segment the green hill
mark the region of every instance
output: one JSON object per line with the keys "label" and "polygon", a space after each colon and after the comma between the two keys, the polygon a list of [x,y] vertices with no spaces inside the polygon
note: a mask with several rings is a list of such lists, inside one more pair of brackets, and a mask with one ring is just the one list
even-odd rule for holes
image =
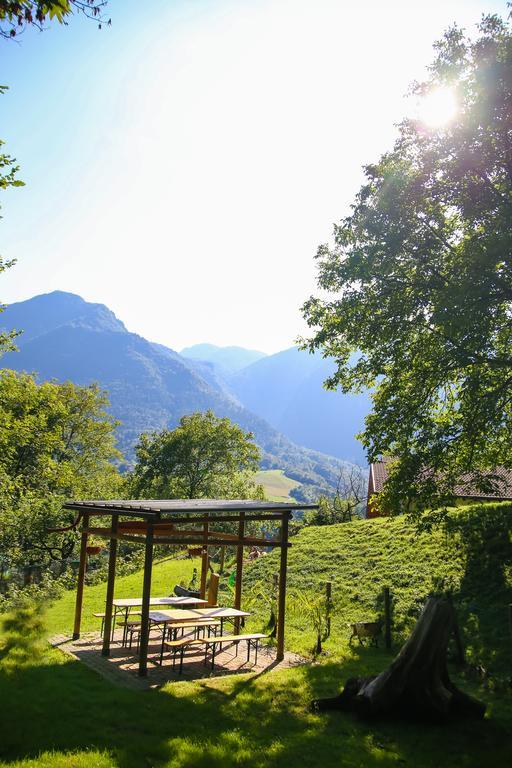
{"label": "green hill", "polygon": [[257,473],[255,477],[255,482],[262,485],[265,491],[267,498],[274,501],[291,501],[290,491],[300,485],[299,482],[288,477],[283,470],[264,470]]}
{"label": "green hill", "polygon": [[[314,594],[324,591],[326,581],[332,581],[334,607],[332,635],[325,648],[333,652],[348,640],[350,622],[375,618],[383,612],[382,591],[384,586],[390,586],[393,599],[394,638],[397,642],[409,631],[428,595],[439,590],[451,589],[467,647],[469,660],[499,674],[510,674],[512,656],[508,609],[512,601],[512,503],[462,507],[452,512],[445,528],[421,534],[403,518],[364,520],[330,526],[305,528],[293,539],[289,555],[288,588],[290,592],[299,590]],[[279,566],[279,551],[260,559],[246,569],[245,590],[250,593],[256,583],[270,584]],[[304,617],[291,615],[288,624],[289,639],[296,650],[305,651],[313,646],[313,631]]]}
{"label": "green hill", "polygon": [[[510,645],[506,609],[512,598],[512,504],[462,508],[452,514],[448,530],[418,535],[404,519],[384,519],[305,529],[294,537],[289,559],[289,591],[299,588],[313,595],[321,591],[327,578],[333,582],[335,608],[332,635],[325,645],[328,655],[319,662],[261,675],[226,676],[193,682],[178,682],[145,692],[120,688],[56,649],[42,649],[13,665],[0,640],[0,700],[5,702],[0,760],[1,768],[137,768],[142,764],[168,768],[206,766],[213,768],[285,768],[294,764],[314,768],[395,768],[406,765],[416,768],[479,768],[512,764],[510,694],[479,680],[455,677],[460,685],[489,704],[485,721],[455,723],[445,728],[390,721],[369,724],[342,713],[318,714],[309,710],[311,698],[333,695],[348,677],[378,673],[392,658],[383,648],[348,647],[347,621],[375,616],[381,609],[379,597],[383,585],[390,585],[394,596],[396,632],[403,632],[411,625],[427,593],[442,584],[451,585],[472,660],[481,660],[493,673],[510,676]],[[268,609],[250,601],[255,582],[270,584],[278,565],[278,552],[245,567],[244,602],[253,613],[247,628],[255,629],[264,622]],[[176,581],[188,580],[196,562],[184,559],[161,560],[154,568],[153,594],[168,593]],[[313,645],[313,634],[305,616],[288,611],[287,648],[305,651]],[[75,592],[69,591],[48,610],[49,632],[70,631]],[[99,627],[91,612],[102,607],[106,589],[103,583],[85,589],[83,630]],[[141,594],[141,572],[116,579],[116,596]],[[231,594],[224,579],[220,602],[227,605]]]}

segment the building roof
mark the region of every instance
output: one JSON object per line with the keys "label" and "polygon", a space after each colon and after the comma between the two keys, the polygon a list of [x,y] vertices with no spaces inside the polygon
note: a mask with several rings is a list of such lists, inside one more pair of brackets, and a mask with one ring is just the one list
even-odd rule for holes
{"label": "building roof", "polygon": [[[499,467],[491,472],[485,473],[494,479],[495,477],[498,486],[497,490],[493,492],[486,492],[478,489],[475,484],[475,475],[472,473],[467,473],[461,476],[460,481],[454,488],[454,497],[467,498],[501,500],[512,500],[512,470],[503,467]],[[373,463],[370,467],[370,471],[373,479],[373,489],[374,493],[380,493],[383,489],[389,473],[389,465],[393,459],[389,457],[385,457],[381,461]]]}
{"label": "building roof", "polygon": [[195,514],[237,512],[266,512],[279,514],[285,511],[291,512],[301,510],[318,508],[318,504],[307,504],[251,500],[195,499],[178,499],[174,500],[91,500],[82,501],[76,500],[66,502],[64,508],[83,512],[88,510],[103,511],[107,514],[118,514],[151,517],[156,516],[178,514]]}

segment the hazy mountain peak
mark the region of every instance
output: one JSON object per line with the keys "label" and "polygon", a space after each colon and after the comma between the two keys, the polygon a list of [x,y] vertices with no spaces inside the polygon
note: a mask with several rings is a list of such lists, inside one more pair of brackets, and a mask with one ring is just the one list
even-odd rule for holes
{"label": "hazy mountain peak", "polygon": [[65,325],[71,325],[97,331],[126,332],[124,324],[103,304],[88,302],[78,295],[71,293],[57,290],[49,293],[38,295],[27,300],[11,304],[0,316],[0,327],[4,329],[15,329],[23,331],[22,335],[17,339],[18,346]]}
{"label": "hazy mountain peak", "polygon": [[242,369],[263,358],[266,357],[266,353],[256,350],[248,349],[237,346],[219,346],[208,343],[201,343],[182,349],[180,354],[184,357],[191,359],[212,363],[221,371],[226,374],[231,374]]}

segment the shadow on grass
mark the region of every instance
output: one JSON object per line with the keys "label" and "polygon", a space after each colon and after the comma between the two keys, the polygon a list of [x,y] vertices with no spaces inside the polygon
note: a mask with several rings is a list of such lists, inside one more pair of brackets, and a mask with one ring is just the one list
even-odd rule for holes
{"label": "shadow on grass", "polygon": [[509,676],[512,668],[512,640],[507,608],[512,602],[512,504],[504,504],[478,508],[478,515],[470,507],[467,512],[457,514],[447,521],[447,531],[458,536],[465,561],[464,575],[459,590],[453,595],[460,622],[464,629],[465,641],[469,648],[470,661],[483,666],[493,674]]}
{"label": "shadow on grass", "polygon": [[[348,660],[326,660],[319,664],[267,674],[205,681],[167,684],[163,689],[140,692],[117,688],[76,661],[63,663],[58,651],[50,651],[44,663],[20,665],[15,674],[0,672],[0,699],[3,703],[0,756],[6,763],[53,750],[64,754],[87,750],[107,751],[118,768],[138,768],[145,765],[219,768],[229,766],[301,766],[386,768],[398,765],[423,766],[476,766],[510,764],[510,733],[503,716],[482,723],[456,726],[443,730],[388,723],[369,726],[341,713],[316,714],[309,711],[309,703],[313,697],[334,695],[346,679],[356,674],[376,673],[390,661],[387,653],[361,648]],[[492,753],[493,763],[485,762]]]}

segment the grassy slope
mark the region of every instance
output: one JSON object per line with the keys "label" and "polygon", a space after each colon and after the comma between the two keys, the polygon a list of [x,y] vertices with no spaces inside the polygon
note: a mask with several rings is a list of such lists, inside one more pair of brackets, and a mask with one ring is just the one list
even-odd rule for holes
{"label": "grassy slope", "polygon": [[[177,560],[168,559],[155,564],[153,569],[152,588],[152,596],[164,596],[172,594],[174,585],[182,581],[188,584],[191,578],[194,566],[200,570],[200,560],[181,559]],[[50,634],[67,633],[72,632],[75,603],[75,591],[68,591],[53,605],[48,609],[46,617]],[[93,617],[94,612],[104,611],[106,584],[101,583],[93,586],[85,586],[82,616],[82,631],[90,631],[99,629],[100,620]],[[142,596],[142,571],[116,579],[115,598]]]}
{"label": "grassy slope", "polygon": [[[375,618],[382,613],[382,589],[385,585],[391,588],[394,606],[394,622],[397,638],[410,629],[427,596],[438,589],[451,589],[469,650],[469,657],[500,675],[510,673],[512,658],[507,611],[512,598],[512,504],[462,508],[452,513],[449,529],[419,535],[403,518],[363,520],[348,524],[307,528],[294,538],[289,555],[288,590],[322,591],[326,581],[332,581],[334,602],[333,633],[326,646],[331,651],[348,638],[348,622]],[[278,572],[278,551],[255,562],[247,572],[246,593],[256,581],[271,582],[271,573]],[[313,645],[313,635],[303,617],[291,616],[288,625],[290,638],[297,649],[304,652]]]}
{"label": "grassy slope", "polygon": [[255,482],[262,485],[268,498],[273,501],[290,501],[289,492],[294,488],[300,485],[298,481],[288,478],[285,474],[283,470],[262,470],[255,475]]}
{"label": "grassy slope", "polygon": [[[382,584],[390,584],[396,599],[395,617],[404,625],[410,623],[418,605],[437,578],[451,580],[474,654],[483,643],[498,669],[504,666],[506,614],[502,622],[504,600],[512,601],[507,580],[512,559],[510,535],[512,504],[497,513],[475,516],[463,510],[457,518],[465,536],[438,534],[418,539],[402,520],[380,520],[305,530],[295,539],[290,554],[290,585],[317,590],[328,577],[333,579],[336,608],[332,638],[326,644],[329,655],[320,663],[255,678],[249,675],[192,683],[172,684],[159,691],[138,692],[119,689],[52,648],[28,663],[20,662],[14,672],[6,659],[0,661],[0,701],[10,703],[2,711],[2,737],[0,741],[1,768],[81,768],[85,766],[132,768],[145,765],[217,768],[236,765],[278,768],[296,764],[305,766],[385,768],[407,765],[416,768],[477,768],[509,765],[512,761],[512,707],[510,697],[477,690],[475,684],[462,683],[489,703],[489,718],[481,723],[458,724],[444,730],[384,723],[369,726],[339,712],[320,716],[307,710],[312,696],[333,695],[346,677],[379,672],[390,660],[384,649],[347,648],[347,621],[372,615],[380,609],[376,597]],[[193,564],[186,560],[160,562],[155,568],[154,594],[167,594],[176,580],[188,579]],[[47,613],[51,632],[69,629],[74,599],[70,592]],[[301,651],[312,645],[312,636],[303,617],[289,616],[288,646]],[[274,572],[278,560],[272,555],[246,568],[245,596],[249,598],[252,583]],[[95,626],[90,617],[93,608],[100,608],[104,595],[104,584],[86,589],[84,627]],[[117,596],[140,592],[140,574],[117,580]],[[258,625],[258,615],[250,623]]]}

